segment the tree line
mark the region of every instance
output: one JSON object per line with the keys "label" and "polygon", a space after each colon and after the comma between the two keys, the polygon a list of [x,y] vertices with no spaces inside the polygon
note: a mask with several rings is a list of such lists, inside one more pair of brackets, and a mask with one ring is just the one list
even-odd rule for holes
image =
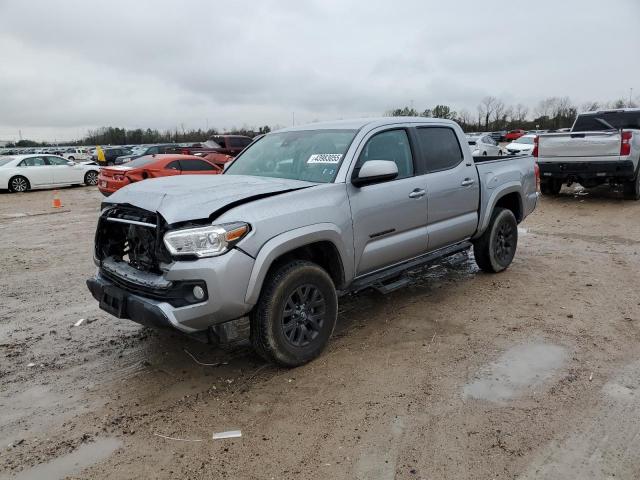
{"label": "tree line", "polygon": [[464,131],[489,131],[508,130],[520,128],[525,130],[542,129],[546,130],[571,127],[578,113],[608,108],[638,107],[638,101],[619,99],[607,102],[591,101],[577,106],[567,97],[549,97],[542,100],[532,109],[520,103],[513,105],[508,105],[498,98],[493,96],[485,96],[477,106],[475,112],[463,109],[458,112],[453,110],[450,106],[441,104],[421,111],[409,107],[397,108],[384,113],[388,116],[413,116],[451,119],[460,124]]}
{"label": "tree line", "polygon": [[[87,145],[127,145],[169,143],[192,143],[203,142],[216,135],[223,134],[242,135],[253,137],[260,134],[268,133],[272,130],[270,126],[266,125],[256,129],[247,127],[237,128],[222,132],[216,129],[192,129],[188,130],[182,129],[169,130],[145,129],[129,129],[109,126],[88,131],[83,138],[69,142],[64,142],[64,145],[74,146]],[[37,142],[25,139],[6,146],[10,148],[17,147],[39,147],[54,146],[52,142]]]}

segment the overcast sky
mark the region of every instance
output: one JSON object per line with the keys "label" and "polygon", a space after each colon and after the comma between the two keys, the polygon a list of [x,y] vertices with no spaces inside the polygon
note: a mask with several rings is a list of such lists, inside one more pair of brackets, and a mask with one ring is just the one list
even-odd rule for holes
{"label": "overcast sky", "polygon": [[296,123],[381,114],[394,107],[412,104],[420,110],[440,102],[475,113],[481,97],[494,94],[507,103],[523,103],[533,107],[542,97],[567,95],[577,104],[592,100],[611,100],[640,94],[640,27],[640,0],[585,1],[467,1],[387,0],[195,1],[0,0],[0,140],[17,139],[19,128],[24,138],[43,140],[78,138],[97,126],[172,128],[225,127],[291,124],[294,111]]}

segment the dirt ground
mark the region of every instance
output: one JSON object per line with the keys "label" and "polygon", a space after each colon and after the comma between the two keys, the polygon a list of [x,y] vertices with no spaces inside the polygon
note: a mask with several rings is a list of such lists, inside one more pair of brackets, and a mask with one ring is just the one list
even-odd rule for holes
{"label": "dirt ground", "polygon": [[[36,478],[343,479],[496,479],[640,478],[640,202],[624,201],[605,190],[576,193],[571,186],[558,198],[542,197],[536,212],[521,225],[518,252],[512,267],[497,276],[479,273],[471,258],[461,255],[416,277],[414,285],[386,296],[370,293],[341,299],[339,325],[327,351],[317,361],[290,371],[265,364],[245,347],[222,351],[175,335],[149,330],[101,312],[83,282],[95,271],[90,250],[101,197],[95,188],[61,189],[62,210],[51,209],[52,191],[0,196],[0,478]],[[213,440],[213,432],[242,430],[242,438]]]}

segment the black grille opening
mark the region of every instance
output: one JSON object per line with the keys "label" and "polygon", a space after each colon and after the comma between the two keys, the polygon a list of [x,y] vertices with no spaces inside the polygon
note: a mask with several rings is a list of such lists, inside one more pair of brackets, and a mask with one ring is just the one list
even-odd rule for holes
{"label": "black grille opening", "polygon": [[161,264],[171,262],[171,258],[164,244],[162,239],[166,226],[162,218],[155,213],[132,207],[117,206],[104,211],[100,218],[96,235],[96,257],[101,261],[107,258],[111,258],[116,261],[123,262],[140,271],[161,274]]}

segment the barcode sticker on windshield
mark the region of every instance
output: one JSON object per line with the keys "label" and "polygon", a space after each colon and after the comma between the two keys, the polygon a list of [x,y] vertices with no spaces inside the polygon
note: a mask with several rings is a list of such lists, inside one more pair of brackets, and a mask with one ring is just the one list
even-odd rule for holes
{"label": "barcode sticker on windshield", "polygon": [[312,154],[307,161],[308,164],[335,164],[339,163],[342,157],[342,154]]}

